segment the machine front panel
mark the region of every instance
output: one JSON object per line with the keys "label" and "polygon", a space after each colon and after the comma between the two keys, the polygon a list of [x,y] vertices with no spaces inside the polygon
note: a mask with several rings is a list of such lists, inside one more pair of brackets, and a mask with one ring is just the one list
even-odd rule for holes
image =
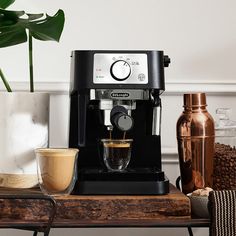
{"label": "machine front panel", "polygon": [[94,84],[148,84],[148,63],[147,54],[143,53],[144,54],[127,54],[109,53],[105,54],[101,53],[96,53],[94,56],[93,79]]}

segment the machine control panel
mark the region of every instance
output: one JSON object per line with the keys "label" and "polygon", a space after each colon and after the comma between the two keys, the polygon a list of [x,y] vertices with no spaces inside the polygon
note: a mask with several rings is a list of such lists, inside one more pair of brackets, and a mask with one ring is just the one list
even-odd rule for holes
{"label": "machine control panel", "polygon": [[117,54],[109,53],[105,54],[101,53],[94,54],[93,82],[93,83],[98,84],[148,84],[148,67],[147,54],[143,53],[137,54]]}

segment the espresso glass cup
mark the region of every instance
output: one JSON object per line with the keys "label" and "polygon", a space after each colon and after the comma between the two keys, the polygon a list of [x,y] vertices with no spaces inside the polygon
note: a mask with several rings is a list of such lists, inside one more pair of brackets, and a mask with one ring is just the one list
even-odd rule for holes
{"label": "espresso glass cup", "polygon": [[76,166],[78,153],[79,149],[61,148],[41,148],[35,150],[36,156],[38,177],[39,185],[41,189],[44,194],[53,195],[69,195],[73,189],[76,179]]}
{"label": "espresso glass cup", "polygon": [[102,139],[101,141],[103,145],[103,159],[106,166],[108,170],[113,171],[124,171],[127,167],[130,161],[131,155],[131,145],[133,140],[131,139]]}

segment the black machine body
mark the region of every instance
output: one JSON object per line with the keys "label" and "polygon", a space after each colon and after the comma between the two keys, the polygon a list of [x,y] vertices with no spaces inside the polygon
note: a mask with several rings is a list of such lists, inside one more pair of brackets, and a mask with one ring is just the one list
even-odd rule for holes
{"label": "black machine body", "polygon": [[[164,67],[168,66],[170,62],[169,57],[164,55],[163,51],[100,51],[73,51],[71,61],[70,109],[69,147],[78,148],[79,152],[77,174],[77,181],[73,194],[167,194],[169,190],[169,182],[162,171],[161,162],[161,135],[160,131],[161,111],[161,103],[160,94],[165,90],[164,75]],[[133,139],[130,163],[125,171],[119,172],[113,172],[108,170],[104,164],[101,143],[101,139],[121,139],[125,137],[128,139]]]}

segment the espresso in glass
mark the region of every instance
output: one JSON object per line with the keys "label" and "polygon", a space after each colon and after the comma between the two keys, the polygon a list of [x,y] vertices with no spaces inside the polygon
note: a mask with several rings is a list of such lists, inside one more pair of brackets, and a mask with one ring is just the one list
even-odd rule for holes
{"label": "espresso in glass", "polygon": [[133,140],[131,139],[122,139],[118,140],[114,139],[105,139],[101,140],[103,144],[103,159],[106,166],[110,171],[124,171],[128,165],[130,161],[131,155],[131,145]]}

